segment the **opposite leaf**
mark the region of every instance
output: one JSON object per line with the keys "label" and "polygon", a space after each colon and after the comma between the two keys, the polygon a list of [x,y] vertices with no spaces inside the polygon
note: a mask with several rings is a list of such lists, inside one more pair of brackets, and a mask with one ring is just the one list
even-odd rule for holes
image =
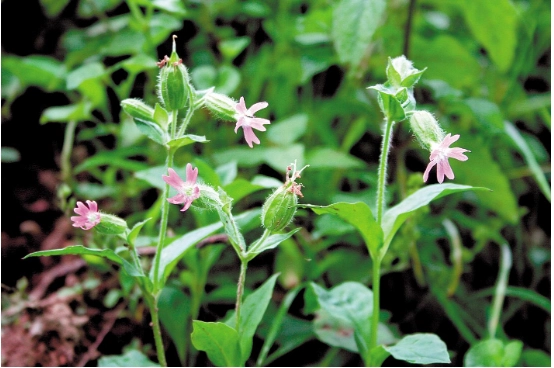
{"label": "opposite leaf", "polygon": [[446,344],[435,334],[423,333],[406,336],[393,346],[383,348],[387,351],[396,359],[406,361],[415,364],[426,364],[441,363],[445,364],[450,363],[450,359],[447,350]]}
{"label": "opposite leaf", "polygon": [[236,330],[226,324],[218,322],[206,322],[195,320],[193,322],[193,330],[191,337],[192,343],[197,350],[205,351],[208,357],[213,364],[217,366],[228,367],[234,367],[242,365],[240,348],[239,343],[239,338]]}

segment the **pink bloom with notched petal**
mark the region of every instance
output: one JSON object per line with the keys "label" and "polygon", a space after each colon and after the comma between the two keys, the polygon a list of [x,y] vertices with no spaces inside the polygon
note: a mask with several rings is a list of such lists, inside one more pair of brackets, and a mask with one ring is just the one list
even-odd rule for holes
{"label": "pink bloom with notched petal", "polygon": [[80,216],[72,216],[70,220],[73,221],[72,227],[79,227],[84,230],[89,230],[95,226],[99,223],[101,219],[101,215],[98,211],[98,207],[96,202],[88,200],[86,202],[88,206],[79,201],[76,203],[77,207],[73,211]]}
{"label": "pink bloom with notched petal", "polygon": [[471,151],[457,147],[450,148],[450,145],[459,139],[460,135],[455,135],[453,136],[449,133],[438,146],[433,149],[430,156],[430,161],[423,175],[424,182],[428,181],[429,171],[437,164],[437,179],[439,183],[443,183],[445,174],[448,179],[454,179],[454,174],[448,160],[450,158],[454,158],[461,161],[465,161],[469,158],[463,154]]}
{"label": "pink bloom with notched petal", "polygon": [[239,127],[243,128],[245,139],[249,146],[253,148],[253,143],[260,144],[259,140],[253,131],[253,128],[262,131],[267,131],[263,124],[270,124],[269,120],[261,118],[257,118],[253,115],[258,111],[267,107],[269,103],[265,102],[257,102],[248,109],[246,107],[245,102],[243,97],[241,97],[240,102],[235,105],[237,123],[235,129],[236,134]]}
{"label": "pink bloom with notched petal", "polygon": [[168,184],[177,190],[178,194],[176,196],[166,199],[173,204],[184,204],[183,208],[179,211],[185,212],[184,211],[188,210],[194,200],[200,197],[200,189],[196,182],[198,174],[198,168],[193,169],[190,163],[186,167],[186,181],[183,181],[179,176],[172,168],[168,168],[169,176],[162,175],[162,179]]}

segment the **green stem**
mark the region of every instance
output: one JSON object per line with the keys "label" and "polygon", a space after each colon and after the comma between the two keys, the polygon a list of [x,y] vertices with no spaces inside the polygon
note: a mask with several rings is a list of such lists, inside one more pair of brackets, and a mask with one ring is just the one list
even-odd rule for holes
{"label": "green stem", "polygon": [[235,313],[236,311],[236,317],[235,330],[239,331],[241,313],[242,299],[244,293],[244,289],[246,273],[248,262],[247,260],[241,259],[241,265],[240,272],[237,289],[237,295]]}
{"label": "green stem", "polygon": [[371,319],[370,339],[368,351],[371,352],[373,348],[377,347],[378,327],[379,321],[380,299],[380,275],[381,259],[373,259],[372,269],[373,273],[373,282],[372,286],[373,292],[373,311]]}
{"label": "green stem", "polygon": [[72,149],[73,149],[75,130],[77,125],[76,121],[73,120],[68,122],[65,129],[64,137],[64,141],[61,154],[61,169],[62,181],[68,184],[71,180],[71,165],[70,161]]}
{"label": "green stem", "polygon": [[140,262],[136,248],[134,244],[130,243],[129,246],[130,252],[134,263],[138,270],[143,274],[144,274],[142,266]]}
{"label": "green stem", "polygon": [[392,128],[395,122],[388,118],[386,118],[386,123],[384,135],[383,139],[379,164],[378,173],[377,201],[377,222],[381,225],[385,202],[386,176],[387,164],[388,156],[390,148],[390,143],[392,136]]}
{"label": "green stem", "polygon": [[272,231],[268,229],[264,229],[264,232],[257,242],[256,242],[247,250],[249,253],[254,251],[258,249],[267,239],[270,235],[271,235]]}
{"label": "green stem", "polygon": [[509,273],[512,266],[512,255],[509,246],[506,244],[501,244],[501,258],[499,274],[496,287],[492,308],[491,316],[488,325],[488,333],[490,338],[494,338],[496,334],[504,299],[506,295]]}
{"label": "green stem", "polygon": [[189,109],[188,109],[182,124],[179,130],[177,137],[179,137],[183,136],[190,121],[194,111],[195,110],[194,105],[194,95],[192,89],[189,85]]}
{"label": "green stem", "polygon": [[151,308],[152,324],[153,331],[158,360],[160,365],[163,367],[167,367],[167,365],[163,343],[160,326],[158,312],[158,306],[157,308],[158,300],[156,296],[153,301]]}

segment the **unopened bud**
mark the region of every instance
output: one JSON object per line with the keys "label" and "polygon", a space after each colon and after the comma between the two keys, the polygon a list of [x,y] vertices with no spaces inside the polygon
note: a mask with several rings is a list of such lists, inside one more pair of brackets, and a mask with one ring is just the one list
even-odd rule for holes
{"label": "unopened bud", "polygon": [[235,121],[236,109],[235,109],[237,102],[225,95],[211,91],[208,91],[204,97],[204,103],[207,109],[218,118],[225,121]]}
{"label": "unopened bud", "polygon": [[[296,212],[298,201],[298,196],[303,197],[301,191],[302,185],[294,181],[298,178],[300,178],[300,174],[308,165],[296,172],[296,162],[287,167],[286,182],[271,194],[265,202],[262,208],[262,225],[267,229],[273,232],[279,231],[285,228],[293,219]],[[291,172],[291,177],[288,176]]]}
{"label": "unopened bud", "polygon": [[158,84],[158,95],[161,101],[167,110],[173,111],[182,109],[186,106],[189,96],[190,88],[190,81],[188,72],[181,59],[176,52],[175,37],[174,35],[173,46],[173,50],[171,56],[158,63],[160,70]]}
{"label": "unopened bud", "polygon": [[116,235],[125,233],[128,228],[126,221],[114,215],[104,214],[106,213],[100,213],[100,222],[93,228],[103,234],[112,235]]}
{"label": "unopened bud", "polygon": [[153,122],[154,109],[149,106],[140,100],[138,99],[126,99],[121,102],[122,109],[132,117],[139,120]]}
{"label": "unopened bud", "polygon": [[414,86],[418,81],[423,73],[427,69],[419,70],[413,67],[413,63],[409,60],[403,55],[393,59],[389,58],[389,61],[386,70],[388,80],[392,86],[397,87],[405,87],[410,88]]}
{"label": "unopened bud", "polygon": [[445,134],[432,114],[426,111],[414,111],[409,120],[412,131],[418,140],[426,149],[431,150],[431,147],[443,141]]}

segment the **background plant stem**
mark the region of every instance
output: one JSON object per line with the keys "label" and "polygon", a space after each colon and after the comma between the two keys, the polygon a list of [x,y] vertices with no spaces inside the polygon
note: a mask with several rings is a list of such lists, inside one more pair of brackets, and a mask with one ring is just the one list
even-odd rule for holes
{"label": "background plant stem", "polygon": [[159,298],[155,297],[151,306],[152,325],[154,336],[157,354],[158,360],[160,365],[167,368],[167,365],[161,332],[158,314],[158,310],[157,306]]}
{"label": "background plant stem", "polygon": [[495,337],[506,292],[510,270],[512,266],[512,256],[510,248],[507,244],[502,244],[500,248],[501,252],[500,267],[495,293],[492,306],[492,310],[488,325],[488,332],[490,339]]}
{"label": "background plant stem", "polygon": [[236,319],[235,328],[238,332],[240,324],[240,315],[242,302],[242,298],[244,293],[244,287],[247,267],[248,261],[241,259],[241,267],[240,272],[237,289],[237,295],[235,313],[236,311]]}

